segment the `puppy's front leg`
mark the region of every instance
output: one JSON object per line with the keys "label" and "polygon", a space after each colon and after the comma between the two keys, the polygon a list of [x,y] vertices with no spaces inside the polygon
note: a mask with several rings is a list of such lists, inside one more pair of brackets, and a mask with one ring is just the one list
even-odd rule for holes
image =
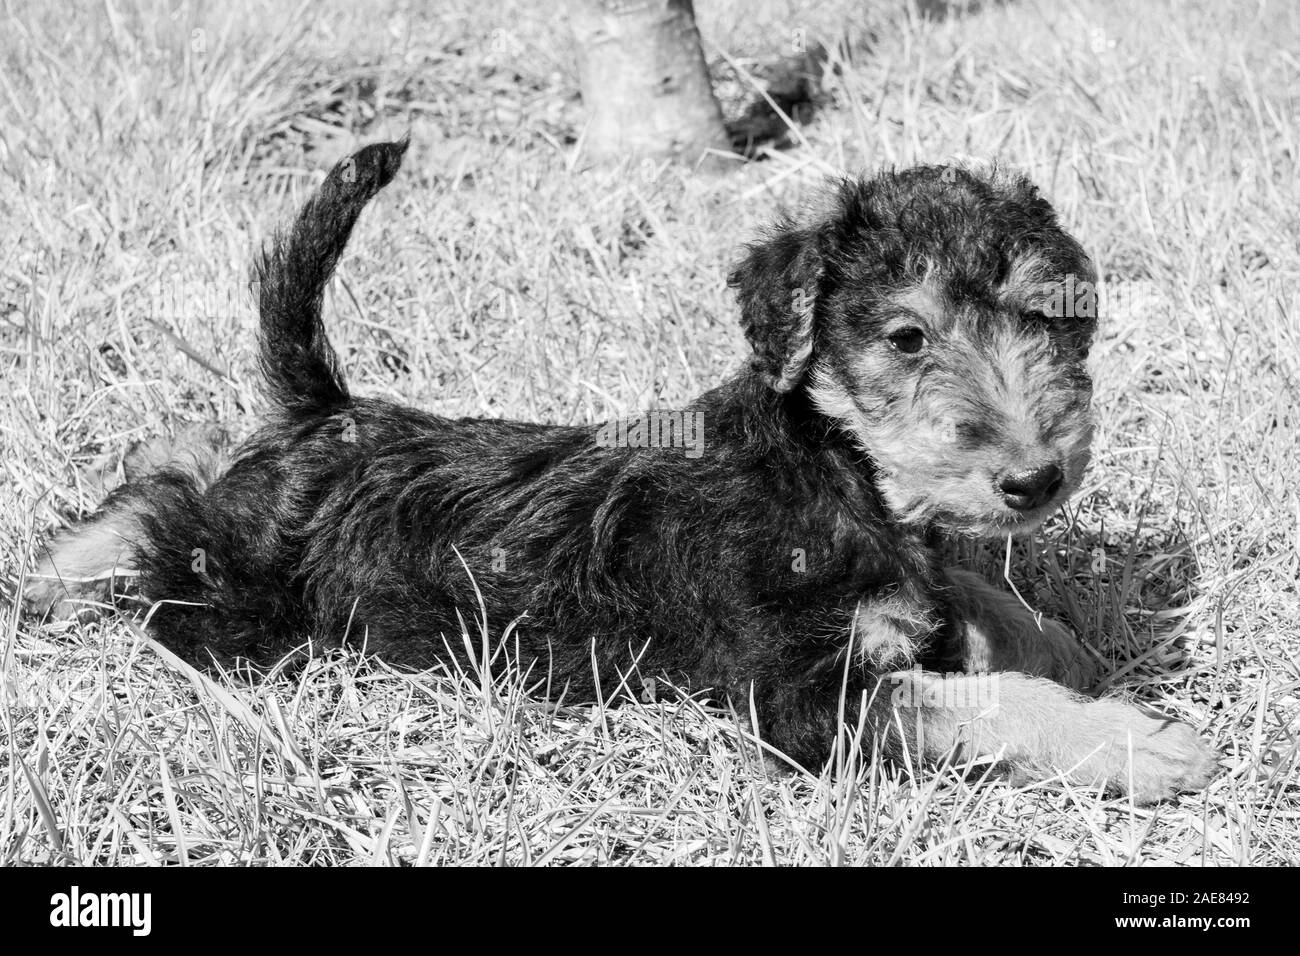
{"label": "puppy's front leg", "polygon": [[959,569],[946,569],[948,585],[946,594],[956,625],[956,655],[960,655],[962,669],[972,673],[1010,671],[1049,678],[1081,692],[1095,685],[1100,676],[1095,660],[1064,626],[1047,618],[1038,619],[1010,592],[994,587],[977,574]]}
{"label": "puppy's front leg", "polygon": [[871,722],[890,745],[908,747],[913,754],[937,761],[957,748],[960,756],[997,758],[1025,778],[1038,779],[1059,775],[1071,783],[1131,794],[1137,803],[1154,802],[1181,790],[1200,790],[1208,783],[1215,764],[1214,754],[1189,725],[1148,715],[1133,705],[1114,699],[1088,700],[1053,682],[1015,672],[947,676],[916,670],[885,675],[871,706]]}

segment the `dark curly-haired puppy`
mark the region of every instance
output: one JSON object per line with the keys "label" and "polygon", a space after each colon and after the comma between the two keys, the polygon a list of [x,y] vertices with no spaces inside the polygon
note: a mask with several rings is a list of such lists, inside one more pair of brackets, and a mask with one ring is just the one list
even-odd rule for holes
{"label": "dark curly-haired puppy", "polygon": [[994,755],[1019,773],[1117,789],[1143,801],[1206,785],[1214,759],[1191,728],[1114,699],[1091,700],[1076,692],[1092,682],[1090,661],[1067,632],[971,574],[943,568],[935,544],[942,533],[1000,536],[1035,527],[1077,487],[1089,456],[1091,384],[1084,363],[1096,316],[1070,298],[1095,280],[1090,261],[1026,179],[931,166],[838,185],[822,213],[778,227],[732,274],[753,356],[747,368],[685,409],[606,426],[562,427],[478,419],[451,420],[349,393],[322,325],[322,294],[362,207],[397,173],[402,143],[369,146],[339,166],[260,262],[261,364],[274,408],[267,423],[226,464],[192,447],[170,465],[145,461],[90,519],[51,541],[28,588],[29,607],[66,615],[124,578],[152,605],[152,633],[188,658],[269,660],[310,639],[317,647],[356,642],[396,664],[419,667],[453,656],[472,669],[459,615],[477,617],[480,597],[493,635],[520,619],[509,642],[549,693],[589,699],[658,678],[754,708],[764,741],[809,766],[826,759],[843,723],[917,756]]}

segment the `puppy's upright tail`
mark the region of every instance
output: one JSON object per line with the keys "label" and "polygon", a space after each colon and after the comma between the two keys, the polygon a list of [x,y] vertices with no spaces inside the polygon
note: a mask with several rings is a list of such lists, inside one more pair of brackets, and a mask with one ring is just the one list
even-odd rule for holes
{"label": "puppy's upright tail", "polygon": [[364,205],[394,178],[410,140],[405,140],[369,145],[336,165],[287,230],[279,232],[260,256],[254,270],[260,313],[260,364],[270,399],[286,410],[328,409],[348,401],[349,394],[334,351],[327,338],[321,316],[324,291]]}

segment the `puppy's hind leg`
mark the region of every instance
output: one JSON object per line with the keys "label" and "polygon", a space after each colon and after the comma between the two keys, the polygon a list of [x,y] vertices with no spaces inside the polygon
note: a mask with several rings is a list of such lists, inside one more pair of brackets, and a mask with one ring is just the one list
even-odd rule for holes
{"label": "puppy's hind leg", "polygon": [[127,483],[113,491],[94,514],[78,524],[59,532],[40,549],[35,567],[27,576],[23,602],[27,613],[56,620],[69,620],[92,617],[128,590],[136,575],[135,552],[146,540],[142,518],[148,513],[159,483],[155,476],[165,471],[170,483],[188,483],[199,494],[226,468],[225,431],[211,424],[185,430],[175,436],[137,445],[123,459]]}
{"label": "puppy's hind leg", "polygon": [[132,554],[142,535],[140,512],[148,503],[134,486],[125,486],[112,494],[92,516],[74,527],[61,531],[42,547],[34,569],[27,573],[24,592],[24,607],[29,614],[61,621],[92,617],[135,576]]}

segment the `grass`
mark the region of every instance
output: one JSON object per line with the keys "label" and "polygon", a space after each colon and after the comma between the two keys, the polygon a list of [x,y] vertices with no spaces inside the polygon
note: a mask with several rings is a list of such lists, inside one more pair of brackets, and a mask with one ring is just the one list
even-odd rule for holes
{"label": "grass", "polygon": [[[699,0],[702,27],[719,90],[733,115],[790,44],[819,36],[852,53],[827,80],[827,102],[794,147],[716,177],[640,164],[590,169],[578,150],[583,118],[564,24],[526,3],[324,3],[292,12],[266,1],[110,0],[93,8],[6,0],[0,7],[0,366],[0,611],[3,615],[0,729],[0,864],[738,863],[751,864],[1282,864],[1300,860],[1297,748],[1300,543],[1300,124],[1300,9],[1280,2],[1008,2],[934,24],[900,2],[748,3]],[[849,754],[822,775],[768,776],[743,741],[740,721],[699,701],[550,708],[522,694],[519,675],[402,674],[354,656],[322,657],[298,675],[198,674],[150,643],[130,621],[40,627],[18,617],[11,600],[40,536],[97,504],[97,480],[131,441],[210,419],[247,433],[258,413],[249,345],[255,317],[242,290],[252,250],[348,149],[410,128],[415,142],[402,175],[365,216],[330,296],[330,332],[358,389],[445,412],[585,423],[648,406],[674,407],[736,367],[744,346],[722,278],[756,224],[810,193],[827,173],[958,157],[996,157],[1030,171],[1099,262],[1111,303],[1094,360],[1100,428],[1089,486],[1032,541],[959,550],[966,563],[1011,580],[1034,606],[1069,623],[1113,669],[1112,686],[1192,722],[1223,752],[1223,770],[1207,791],[1148,809],[1049,783],[1024,788],[950,768],[897,770]]]}

